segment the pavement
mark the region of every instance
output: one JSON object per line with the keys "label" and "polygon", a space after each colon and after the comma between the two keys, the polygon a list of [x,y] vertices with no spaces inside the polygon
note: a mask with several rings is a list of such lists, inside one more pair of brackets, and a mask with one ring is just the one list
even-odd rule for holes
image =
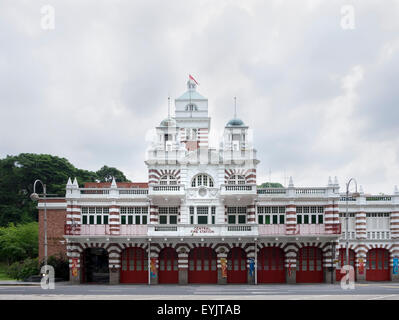
{"label": "pavement", "polygon": [[72,285],[67,282],[55,282],[55,289],[47,290],[41,288],[39,283],[27,283],[16,281],[0,281],[0,300],[90,300],[94,299],[113,300],[200,300],[311,300],[315,299],[320,300],[399,300],[399,282],[380,282],[356,283],[353,290],[349,289],[345,290],[338,284],[270,284],[248,285],[136,285],[121,284],[119,285],[91,284]]}

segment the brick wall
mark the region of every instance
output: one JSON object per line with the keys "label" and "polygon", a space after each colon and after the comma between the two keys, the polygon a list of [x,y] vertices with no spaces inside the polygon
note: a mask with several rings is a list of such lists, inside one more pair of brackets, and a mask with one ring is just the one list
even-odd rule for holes
{"label": "brick wall", "polygon": [[[48,206],[47,211],[47,225],[48,257],[52,255],[56,255],[60,253],[66,256],[66,248],[65,239],[63,238],[64,232],[64,227],[66,220],[66,209],[57,209],[51,208],[51,203],[56,201],[49,200],[47,203]],[[44,257],[44,209],[40,208],[39,211],[39,259],[41,262]],[[64,202],[66,201],[61,199],[56,202]],[[64,243],[59,242],[63,241]]]}

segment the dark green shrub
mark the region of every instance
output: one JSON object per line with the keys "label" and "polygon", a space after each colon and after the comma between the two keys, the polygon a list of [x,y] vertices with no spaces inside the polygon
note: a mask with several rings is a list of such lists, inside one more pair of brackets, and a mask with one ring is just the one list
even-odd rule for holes
{"label": "dark green shrub", "polygon": [[36,258],[32,259],[28,258],[21,262],[16,262],[10,265],[7,270],[7,275],[12,278],[20,280],[26,279],[28,277],[32,275],[38,275],[39,273],[38,259]]}

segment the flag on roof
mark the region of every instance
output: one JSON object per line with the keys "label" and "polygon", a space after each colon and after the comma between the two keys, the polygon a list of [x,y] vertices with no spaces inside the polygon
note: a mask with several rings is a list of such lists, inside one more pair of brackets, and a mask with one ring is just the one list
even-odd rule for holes
{"label": "flag on roof", "polygon": [[190,75],[189,74],[189,79],[194,81],[197,85],[199,85],[197,81]]}

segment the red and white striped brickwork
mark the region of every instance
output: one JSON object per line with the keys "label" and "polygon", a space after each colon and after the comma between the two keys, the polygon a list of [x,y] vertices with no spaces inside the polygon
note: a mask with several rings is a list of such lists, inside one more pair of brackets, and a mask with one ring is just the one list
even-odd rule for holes
{"label": "red and white striped brickwork", "polygon": [[170,175],[176,178],[178,184],[180,184],[180,170],[178,169],[174,170],[170,169],[162,170],[153,169],[149,169],[148,174],[149,172],[149,184],[159,184],[160,182],[160,178],[165,175]]}
{"label": "red and white striped brickwork", "polygon": [[325,231],[330,230],[340,223],[339,217],[339,213],[338,204],[332,203],[334,202],[329,202],[324,208],[324,215]]}
{"label": "red and white striped brickwork", "polygon": [[287,206],[286,204],[286,230],[287,234],[295,234],[296,232],[297,223],[296,212],[296,205],[292,204],[288,204]]}
{"label": "red and white striped brickwork", "polygon": [[208,146],[208,136],[209,132],[208,128],[199,128],[198,131],[198,135],[199,147],[202,148],[207,148]]}
{"label": "red and white striped brickwork", "polygon": [[285,266],[289,271],[289,269],[294,270],[296,269],[297,256],[297,252],[298,248],[293,244],[289,244],[284,247],[281,245],[282,246],[278,245],[276,246],[283,247],[283,248],[285,254]]}
{"label": "red and white striped brickwork", "polygon": [[118,235],[120,232],[120,207],[116,205],[111,205],[109,209],[109,219],[110,231],[111,235]]}
{"label": "red and white striped brickwork", "polygon": [[150,224],[157,224],[159,220],[158,211],[159,213],[158,206],[150,205]]}
{"label": "red and white striped brickwork", "polygon": [[[390,221],[390,226],[391,240],[395,240],[399,239],[399,211],[397,207],[395,210],[391,212]],[[391,256],[390,258],[391,268],[393,264],[393,257],[399,257],[399,243],[393,243],[391,249]]]}
{"label": "red and white striped brickwork", "polygon": [[367,234],[366,229],[367,228],[366,221],[366,213],[364,209],[361,209],[360,211],[355,214],[355,224],[356,238],[359,239],[365,240],[367,238]]}
{"label": "red and white striped brickwork", "polygon": [[244,176],[247,184],[256,184],[256,169],[225,169],[225,183],[227,184],[231,176],[236,175],[240,175]]}
{"label": "red and white striped brickwork", "polygon": [[391,239],[399,239],[399,210],[394,210],[396,211],[392,211],[390,217],[390,227]]}
{"label": "red and white striped brickwork", "polygon": [[255,204],[247,206],[247,219],[248,223],[256,223],[256,219]]}
{"label": "red and white striped brickwork", "polygon": [[70,232],[74,233],[79,234],[80,230],[81,220],[81,207],[80,205],[72,204],[74,202],[70,201],[67,201],[67,207],[66,212],[67,210],[66,217],[66,224],[71,227]]}

